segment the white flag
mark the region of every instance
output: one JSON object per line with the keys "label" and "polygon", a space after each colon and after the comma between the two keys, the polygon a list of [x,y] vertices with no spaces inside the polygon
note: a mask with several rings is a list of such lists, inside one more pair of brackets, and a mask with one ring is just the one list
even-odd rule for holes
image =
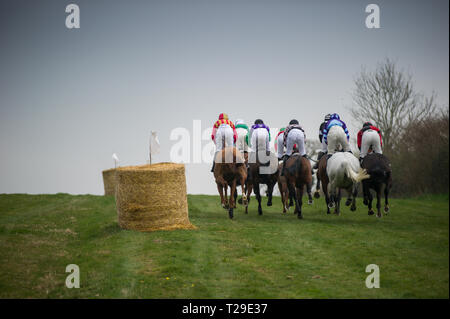
{"label": "white flag", "polygon": [[151,150],[151,154],[158,154],[160,151],[160,143],[158,138],[157,133],[156,131],[152,131],[151,134],[151,139],[150,144]]}
{"label": "white flag", "polygon": [[116,166],[119,161],[118,157],[117,157],[116,153],[113,153],[112,155],[113,161],[114,159]]}

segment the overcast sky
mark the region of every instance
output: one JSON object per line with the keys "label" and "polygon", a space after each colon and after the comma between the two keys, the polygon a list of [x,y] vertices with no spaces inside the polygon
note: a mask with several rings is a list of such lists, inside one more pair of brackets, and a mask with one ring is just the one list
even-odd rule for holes
{"label": "overcast sky", "polygon": [[[303,125],[309,138],[317,139],[318,127],[326,113],[338,112],[349,125],[351,134],[356,135],[357,131],[348,111],[355,78],[362,66],[372,69],[387,57],[394,60],[399,67],[412,74],[417,90],[426,94],[436,91],[439,104],[448,106],[449,96],[449,13],[448,1],[374,1],[381,9],[381,29],[367,29],[365,8],[371,1],[230,0],[126,1],[72,1],[80,6],[81,29],[67,29],[65,8],[69,1],[28,1],[8,0],[0,2],[0,193],[42,193],[103,194],[102,170],[113,167],[112,153],[117,153],[122,165],[138,165],[148,161],[148,141],[151,129],[157,131],[162,145],[161,153],[155,156],[154,161],[170,161],[169,151],[176,142],[168,139],[173,128],[182,127],[192,131],[193,120],[201,120],[203,129],[211,127],[220,112],[227,112],[232,119],[241,118],[249,123],[260,117],[270,126],[279,128],[295,117]],[[209,164],[187,164],[186,169],[188,193],[217,193]]]}

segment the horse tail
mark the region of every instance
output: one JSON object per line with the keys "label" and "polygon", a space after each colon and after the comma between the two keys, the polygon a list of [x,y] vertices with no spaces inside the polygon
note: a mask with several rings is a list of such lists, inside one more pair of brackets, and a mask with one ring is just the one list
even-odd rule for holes
{"label": "horse tail", "polygon": [[258,154],[259,138],[258,134],[256,137],[256,163],[259,163]]}
{"label": "horse tail", "polygon": [[296,168],[299,175],[301,174],[302,162],[302,157],[300,156],[298,156],[296,164]]}
{"label": "horse tail", "polygon": [[359,168],[359,169],[358,173],[355,173],[351,167],[350,164],[350,162],[346,161],[344,163],[346,171],[346,175],[350,178],[351,178],[353,182],[358,183],[363,180],[366,179],[370,178],[370,177],[369,173],[368,175],[366,169]]}

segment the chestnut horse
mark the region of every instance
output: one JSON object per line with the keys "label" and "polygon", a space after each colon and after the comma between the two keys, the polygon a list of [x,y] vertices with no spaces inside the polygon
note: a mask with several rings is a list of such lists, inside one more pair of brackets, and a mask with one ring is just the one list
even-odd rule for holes
{"label": "chestnut horse", "polygon": [[[244,159],[240,152],[234,147],[230,146],[226,147],[216,154],[215,159],[214,176],[221,199],[222,208],[228,209],[229,213],[229,218],[233,219],[233,209],[236,208],[235,200],[236,186],[238,181],[242,188],[242,195],[243,203],[247,204],[247,197],[244,190],[245,182],[247,178],[247,170],[244,161]],[[228,203],[227,192],[228,185],[230,188],[230,198]]]}

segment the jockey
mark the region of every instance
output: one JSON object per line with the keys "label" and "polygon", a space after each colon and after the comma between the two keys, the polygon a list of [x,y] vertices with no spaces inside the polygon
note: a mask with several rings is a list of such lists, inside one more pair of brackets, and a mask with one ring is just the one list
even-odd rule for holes
{"label": "jockey", "polygon": [[367,154],[370,148],[376,153],[382,154],[382,137],[381,130],[373,125],[369,122],[364,122],[362,129],[358,132],[357,137],[357,144],[360,151],[360,163]]}
{"label": "jockey", "polygon": [[337,145],[338,143],[342,146],[344,151],[352,153],[349,143],[349,138],[350,138],[348,130],[346,124],[342,121],[337,113],[333,113],[330,118],[330,119],[325,125],[323,132],[323,139],[322,146],[326,145],[326,150],[328,154],[328,158],[335,153]]}
{"label": "jockey", "polygon": [[269,156],[270,152],[270,130],[268,126],[264,124],[264,123],[261,119],[257,119],[252,126],[249,133],[250,145],[253,149],[255,151],[257,150],[256,146],[258,146],[258,150],[259,150],[261,146],[266,151],[266,155]]}
{"label": "jockey", "polygon": [[283,145],[286,147],[286,153],[283,159],[283,166],[281,174],[282,177],[284,174],[284,170],[287,159],[292,155],[295,143],[298,147],[298,151],[301,156],[306,157],[305,146],[305,142],[306,136],[304,131],[297,120],[294,119],[289,122],[289,124],[285,130],[284,133]]}
{"label": "jockey", "polygon": [[228,119],[228,115],[224,113],[221,113],[218,120],[214,124],[212,133],[211,138],[215,143],[216,147],[216,151],[214,156],[213,165],[211,171],[212,172],[214,171],[215,163],[215,157],[217,153],[227,146],[232,146],[236,141],[237,137],[237,133],[234,124]]}
{"label": "jockey", "polygon": [[284,135],[285,129],[284,127],[280,129],[275,139],[275,149],[277,152],[277,154],[278,160],[282,160],[285,153],[284,148],[284,143],[283,145],[284,139]]}
{"label": "jockey", "polygon": [[318,169],[318,164],[323,155],[326,154],[327,150],[327,148],[325,143],[323,140],[323,131],[327,122],[330,120],[331,116],[331,114],[327,114],[324,119],[324,122],[321,123],[319,130],[319,139],[321,144],[322,142],[322,149],[318,154],[317,158],[317,162],[314,164],[313,169]]}
{"label": "jockey", "polygon": [[249,129],[247,125],[242,119],[237,119],[235,122],[235,126],[237,134],[237,140],[236,145],[238,150],[244,153],[248,153],[248,139]]}

